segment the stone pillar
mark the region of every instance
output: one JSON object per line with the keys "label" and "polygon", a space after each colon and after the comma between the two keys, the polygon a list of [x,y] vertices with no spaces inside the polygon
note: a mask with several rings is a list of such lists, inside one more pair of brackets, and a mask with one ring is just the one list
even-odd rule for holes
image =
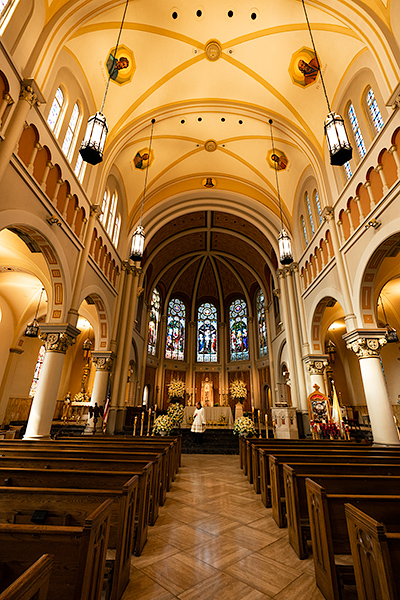
{"label": "stone pillar", "polygon": [[256,364],[256,359],[258,355],[257,349],[258,347],[257,341],[256,324],[256,319],[253,317],[248,317],[248,330],[249,350],[251,366],[251,399],[252,407],[257,409],[261,408],[261,402],[259,390],[258,375]]}
{"label": "stone pillar", "polygon": [[5,415],[9,398],[10,384],[13,378],[16,369],[18,357],[23,353],[23,350],[19,348],[9,348],[9,355],[3,376],[2,382],[0,388],[0,429],[4,419]]}
{"label": "stone pillar", "polygon": [[[194,365],[196,361],[197,344],[196,343],[196,322],[191,320],[188,324],[188,331],[186,352],[187,356],[187,360],[189,368],[187,376],[186,385],[187,390],[190,398],[193,404],[193,395],[191,399],[189,394],[191,394],[194,386],[193,382],[194,378]],[[161,355],[160,363],[163,364],[163,355]],[[165,339],[165,332],[163,339]]]}
{"label": "stone pillar", "polygon": [[57,399],[57,395],[64,362],[65,355],[69,347],[75,343],[76,339],[80,332],[77,328],[69,324],[45,324],[41,326],[40,338],[44,341],[46,352],[36,392],[33,400],[26,431],[24,439],[30,440],[49,439]]}
{"label": "stone pillar", "polygon": [[295,357],[292,338],[291,323],[289,315],[289,310],[286,287],[285,274],[284,269],[277,270],[277,277],[280,282],[280,289],[281,305],[285,330],[290,365],[289,365],[291,385],[291,396],[294,407],[299,407],[299,401],[296,382],[296,370]]}
{"label": "stone pillar", "polygon": [[86,232],[84,243],[84,247],[79,256],[79,261],[70,308],[68,314],[68,322],[75,327],[79,316],[78,310],[80,305],[81,293],[88,260],[91,239],[95,223],[97,216],[100,212],[100,205],[92,205],[90,211],[89,223]]}
{"label": "stone pillar", "polygon": [[367,181],[363,184],[365,189],[367,189],[368,195],[369,195],[370,205],[370,211],[372,211],[374,209],[375,205],[375,200],[373,194],[371,185],[370,181]]}
{"label": "stone pillar", "polygon": [[32,174],[33,174],[34,166],[34,162],[38,153],[42,148],[41,144],[37,142],[35,142],[33,150],[30,159],[29,158],[28,171]]}
{"label": "stone pillar", "polygon": [[348,207],[345,211],[345,212],[348,216],[350,229],[350,234],[351,236],[354,232],[354,227],[353,222],[351,216],[351,209],[349,208]]}
{"label": "stone pillar", "polygon": [[325,395],[327,395],[324,376],[324,370],[328,363],[328,355],[308,355],[303,358],[303,360],[309,374],[307,386],[309,395],[315,391],[314,385],[317,384],[321,392]]}
{"label": "stone pillar", "polygon": [[268,349],[269,369],[270,379],[271,399],[271,403],[273,402],[277,392],[276,388],[275,371],[274,359],[272,349],[272,340],[271,329],[274,324],[273,311],[273,305],[271,302],[271,311],[269,308],[265,307],[267,327],[267,337]]}
{"label": "stone pillar", "polygon": [[46,185],[48,177],[49,174],[51,169],[55,167],[54,166],[51,162],[52,161],[47,161],[46,166],[44,171],[42,180],[40,183],[40,185],[43,191],[46,191]]}
{"label": "stone pillar", "polygon": [[[292,273],[294,277],[295,286],[297,289],[297,293],[299,312],[300,322],[300,326],[302,342],[302,351],[304,355],[309,353],[309,344],[307,334],[306,322],[305,311],[303,302],[301,294],[301,284],[300,279],[299,268],[298,263],[292,263],[291,268]],[[322,248],[321,250],[321,255],[323,256]],[[322,258],[322,265],[324,262]]]}
{"label": "stone pillar", "polygon": [[383,166],[382,164],[378,164],[376,168],[375,166],[375,171],[379,173],[381,180],[383,188],[383,195],[387,194],[389,190],[389,186],[388,186],[384,170],[383,171]]}
{"label": "stone pillar", "polygon": [[345,320],[347,331],[351,331],[356,328],[357,324],[356,317],[353,310],[347,277],[345,269],[343,257],[340,251],[338,236],[334,220],[334,211],[332,207],[325,207],[323,211],[323,218],[329,225],[329,230],[331,234],[334,252],[343,299],[344,306],[343,307],[345,314]]}
{"label": "stone pillar", "polygon": [[8,92],[4,92],[6,93],[3,93],[3,97],[0,104],[0,131],[2,130],[4,123],[5,125],[5,120],[7,119],[6,112],[7,114],[9,108],[14,102],[13,98],[11,96]]}
{"label": "stone pillar", "polygon": [[290,267],[284,269],[288,288],[289,306],[289,311],[291,318],[291,326],[293,334],[293,347],[296,364],[295,365],[297,378],[296,379],[295,384],[298,389],[298,408],[303,412],[307,412],[307,396],[304,371],[302,360],[301,343],[300,339],[299,324],[297,305],[295,298],[293,280],[292,276],[293,272]]}
{"label": "stone pillar", "polygon": [[0,183],[14,151],[17,143],[23,131],[26,119],[28,115],[30,108],[39,101],[44,101],[37,86],[33,80],[24,80],[21,85],[20,95],[6,131],[4,139],[0,144]]}
{"label": "stone pillar", "polygon": [[[96,369],[91,398],[91,406],[95,407],[95,402],[100,407],[105,407],[110,374],[115,356],[111,351],[94,351],[92,354],[92,361]],[[86,435],[93,434],[94,422],[94,418],[89,415],[84,433]],[[99,416],[96,426],[96,433],[102,433],[102,420]]]}
{"label": "stone pillar", "polygon": [[223,405],[229,406],[229,395],[228,380],[227,365],[228,361],[227,350],[226,322],[218,322],[218,341],[219,357],[219,361],[221,365],[220,380],[221,397]]}
{"label": "stone pillar", "polygon": [[397,170],[397,177],[400,178],[400,158],[397,150],[397,146],[396,145],[392,145],[389,149],[388,151],[392,154],[396,164]]}
{"label": "stone pillar", "polygon": [[[146,313],[144,333],[144,339],[143,348],[141,360],[141,368],[139,378],[139,384],[138,389],[140,404],[141,405],[143,401],[143,393],[145,381],[145,375],[147,360],[148,350],[147,346],[148,332],[149,320],[151,309],[151,304],[147,308]],[[158,344],[164,343],[159,341]]]}
{"label": "stone pillar", "polygon": [[364,213],[363,215],[362,207],[359,194],[354,197],[354,200],[356,203],[358,207],[359,213],[359,224],[362,224],[365,218]]}
{"label": "stone pillar", "polygon": [[361,375],[375,444],[384,445],[399,445],[400,443],[398,431],[394,421],[392,408],[381,364],[379,352],[381,347],[386,343],[385,330],[371,330],[361,329],[342,335],[348,348],[355,352],[359,360]]}

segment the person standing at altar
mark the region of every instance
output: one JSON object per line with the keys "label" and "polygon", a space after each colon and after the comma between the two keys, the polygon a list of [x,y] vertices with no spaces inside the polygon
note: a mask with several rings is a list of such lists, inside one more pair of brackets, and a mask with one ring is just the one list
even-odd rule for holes
{"label": "person standing at altar", "polygon": [[206,420],[205,411],[200,402],[196,402],[196,406],[195,410],[193,414],[193,423],[191,429],[192,434],[193,432],[194,442],[197,443],[203,443],[203,437],[206,427]]}

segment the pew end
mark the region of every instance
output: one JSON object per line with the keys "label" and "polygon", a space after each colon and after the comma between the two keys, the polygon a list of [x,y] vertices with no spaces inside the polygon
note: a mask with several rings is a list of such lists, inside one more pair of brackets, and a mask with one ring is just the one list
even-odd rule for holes
{"label": "pew end", "polygon": [[[48,554],[44,554],[22,573],[16,576],[15,569],[19,570],[17,563],[2,562],[0,565],[0,600],[47,600],[50,575],[53,561],[53,556]],[[11,577],[14,581],[7,583]]]}

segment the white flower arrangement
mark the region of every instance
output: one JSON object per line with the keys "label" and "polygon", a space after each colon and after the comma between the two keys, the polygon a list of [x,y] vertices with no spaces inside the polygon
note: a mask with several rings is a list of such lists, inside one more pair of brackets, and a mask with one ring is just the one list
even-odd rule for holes
{"label": "white flower arrangement", "polygon": [[170,383],[168,385],[168,397],[171,398],[184,398],[185,392],[185,382],[179,379],[172,379]]}
{"label": "white flower arrangement", "polygon": [[170,405],[167,410],[167,414],[173,422],[174,426],[178,426],[182,423],[184,416],[184,407],[183,405],[179,403],[175,403]]}
{"label": "white flower arrangement", "polygon": [[166,435],[170,435],[173,429],[174,424],[171,418],[167,415],[160,415],[155,419],[153,427],[153,434],[157,435],[161,435],[162,430]]}
{"label": "white flower arrangement", "polygon": [[75,394],[73,402],[86,402],[86,395],[81,392],[77,392],[79,393]]}
{"label": "white flower arrangement", "polygon": [[248,417],[240,417],[234,422],[233,433],[240,436],[255,436],[256,432],[254,424],[252,420]]}
{"label": "white flower arrangement", "polygon": [[230,387],[230,393],[233,399],[238,400],[242,400],[246,398],[247,394],[247,389],[245,384],[243,380],[235,379],[237,380],[232,381]]}

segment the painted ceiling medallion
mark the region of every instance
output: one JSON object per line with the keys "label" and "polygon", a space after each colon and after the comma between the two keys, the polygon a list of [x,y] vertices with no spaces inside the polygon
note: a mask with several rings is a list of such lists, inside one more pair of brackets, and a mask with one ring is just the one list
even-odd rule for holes
{"label": "painted ceiling medallion", "polygon": [[266,159],[270,167],[278,171],[286,169],[289,161],[284,152],[275,148],[273,152],[272,148],[267,154]]}
{"label": "painted ceiling medallion", "polygon": [[205,49],[205,51],[207,59],[211,61],[215,61],[219,59],[221,54],[222,50],[220,43],[216,40],[211,40],[206,44]]}
{"label": "painted ceiling medallion", "polygon": [[147,165],[151,165],[154,159],[154,153],[152,149],[150,152],[148,147],[145,147],[137,152],[133,160],[134,166],[136,169],[145,170]]}
{"label": "painted ceiling medallion", "polygon": [[289,70],[293,83],[302,87],[306,87],[312,84],[317,80],[319,72],[318,63],[315,53],[311,48],[303,47],[292,55]]}
{"label": "painted ceiling medallion", "polygon": [[134,58],[133,51],[123,45],[119,45],[116,55],[115,53],[115,47],[110,49],[108,57],[105,62],[107,76],[109,76],[111,80],[120,85],[123,85],[131,81],[136,69],[136,66]]}
{"label": "painted ceiling medallion", "polygon": [[213,152],[217,150],[217,142],[214,140],[207,140],[204,145],[205,150],[208,152]]}
{"label": "painted ceiling medallion", "polygon": [[203,187],[210,189],[216,187],[217,183],[215,179],[211,177],[206,177],[208,178],[203,179],[202,183]]}

